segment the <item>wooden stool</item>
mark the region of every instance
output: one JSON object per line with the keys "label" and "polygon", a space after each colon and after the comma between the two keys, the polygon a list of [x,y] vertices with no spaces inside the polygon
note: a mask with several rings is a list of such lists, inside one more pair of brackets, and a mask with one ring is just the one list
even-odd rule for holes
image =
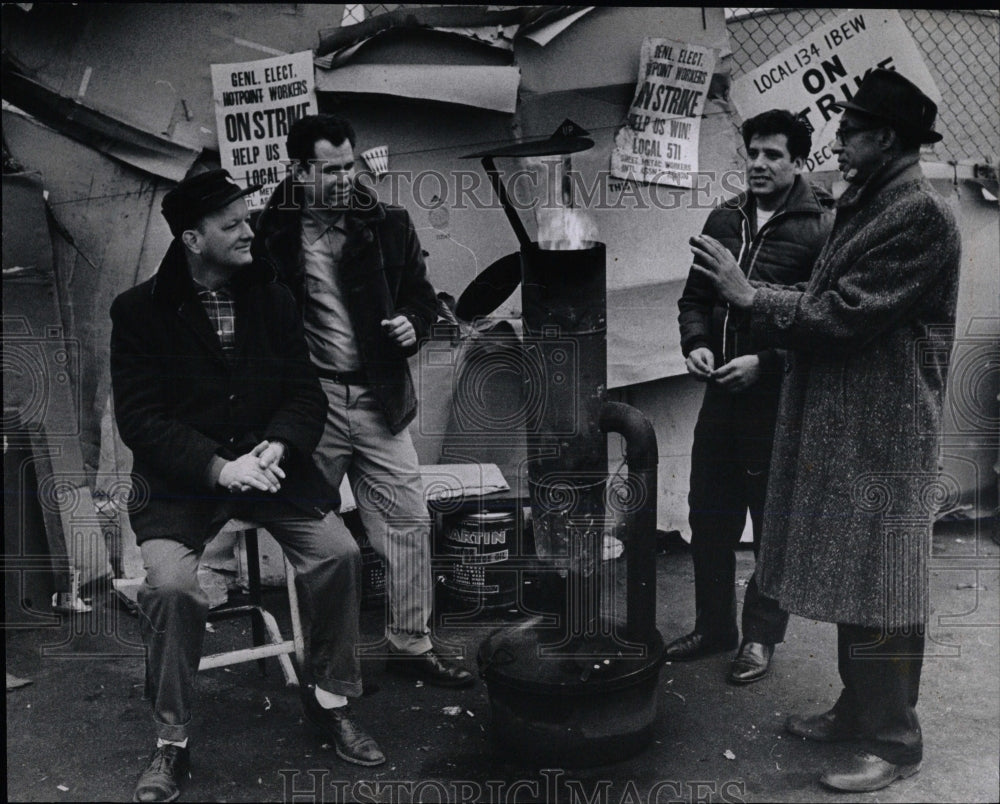
{"label": "wooden stool", "polygon": [[301,671],[305,664],[305,648],[293,568],[283,554],[292,630],[292,639],[283,639],[274,616],[262,606],[257,523],[233,519],[224,526],[219,533],[241,532],[246,547],[249,594],[249,604],[225,605],[209,612],[208,621],[213,621],[249,615],[252,620],[253,647],[234,650],[203,656],[199,665],[199,671],[257,660],[262,674],[265,669],[264,659],[271,656],[277,657],[286,681],[286,686],[298,686],[299,681],[288,655],[293,653]]}

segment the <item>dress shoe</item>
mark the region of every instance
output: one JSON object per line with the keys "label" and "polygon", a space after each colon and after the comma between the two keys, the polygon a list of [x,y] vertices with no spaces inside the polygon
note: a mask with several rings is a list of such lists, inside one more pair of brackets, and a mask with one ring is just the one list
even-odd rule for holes
{"label": "dress shoe", "polygon": [[789,733],[807,739],[820,742],[839,742],[860,739],[861,736],[853,724],[846,722],[842,715],[838,715],[834,708],[826,712],[812,716],[791,715],[786,719],[785,728]]}
{"label": "dress shoe", "polygon": [[472,673],[458,665],[440,656],[432,649],[422,654],[412,655],[394,655],[387,659],[386,668],[389,672],[417,679],[436,686],[454,688],[473,686],[475,679]]}
{"label": "dress shoe", "polygon": [[734,649],[737,644],[737,636],[726,639],[713,638],[697,632],[692,632],[669,643],[665,650],[666,659],[670,661],[688,661],[702,658],[714,654],[728,651]]}
{"label": "dress shoe", "polygon": [[189,748],[170,744],[166,744],[155,749],[151,756],[150,762],[139,778],[133,798],[134,802],[174,802],[179,796],[182,782],[188,776],[189,760]]}
{"label": "dress shoe", "polygon": [[761,680],[768,674],[774,650],[773,645],[749,641],[745,641],[742,645],[738,654],[732,663],[728,678],[731,683],[743,685]]}
{"label": "dress shoe", "polygon": [[332,743],[338,756],[345,761],[358,765],[371,766],[379,765],[385,762],[385,756],[374,739],[349,718],[349,706],[328,709],[323,708],[315,698],[314,688],[310,686],[303,691],[303,703],[304,713],[307,721],[318,736]]}
{"label": "dress shoe", "polygon": [[850,761],[846,769],[839,772],[827,772],[821,776],[820,783],[831,789],[844,792],[868,792],[885,788],[897,780],[907,778],[917,773],[920,768],[920,763],[896,765],[876,756],[866,753],[858,753]]}

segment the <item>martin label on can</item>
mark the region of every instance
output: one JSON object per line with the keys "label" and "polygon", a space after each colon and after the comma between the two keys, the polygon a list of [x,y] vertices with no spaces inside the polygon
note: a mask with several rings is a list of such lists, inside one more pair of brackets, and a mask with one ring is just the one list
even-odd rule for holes
{"label": "martin label on can", "polygon": [[462,604],[473,603],[484,608],[510,607],[516,603],[517,581],[516,571],[504,569],[513,548],[515,518],[513,512],[483,512],[464,516],[445,529],[443,548],[445,555],[452,560],[444,585],[453,600]]}

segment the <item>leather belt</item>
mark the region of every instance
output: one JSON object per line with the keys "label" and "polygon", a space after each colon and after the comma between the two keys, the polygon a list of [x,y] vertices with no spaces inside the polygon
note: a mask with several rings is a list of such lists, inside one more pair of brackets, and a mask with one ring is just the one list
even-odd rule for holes
{"label": "leather belt", "polygon": [[328,370],[320,367],[316,367],[317,374],[322,378],[346,385],[361,385],[368,384],[364,371],[350,371],[344,372]]}

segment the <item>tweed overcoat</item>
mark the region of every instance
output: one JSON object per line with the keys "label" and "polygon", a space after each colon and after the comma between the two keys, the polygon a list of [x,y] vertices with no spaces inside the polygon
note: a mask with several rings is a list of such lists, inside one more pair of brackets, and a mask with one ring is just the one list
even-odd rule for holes
{"label": "tweed overcoat", "polygon": [[790,349],[780,403],[757,571],[760,590],[790,612],[819,620],[872,627],[901,628],[926,621],[927,565],[933,519],[947,486],[939,476],[940,426],[953,333],[960,258],[959,233],[951,211],[922,175],[916,155],[890,161],[863,186],[851,188],[840,198],[832,233],[818,259],[806,291],[760,286],[746,321],[755,339]]}

